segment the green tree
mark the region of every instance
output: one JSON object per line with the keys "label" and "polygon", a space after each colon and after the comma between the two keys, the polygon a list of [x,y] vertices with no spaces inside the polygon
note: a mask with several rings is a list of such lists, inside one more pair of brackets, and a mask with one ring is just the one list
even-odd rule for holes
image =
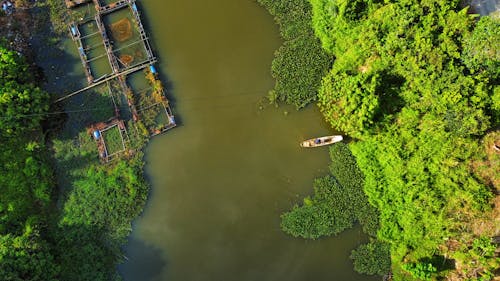
{"label": "green tree", "polygon": [[2,141],[0,148],[0,168],[0,185],[2,192],[2,196],[0,196],[0,233],[13,232],[17,232],[24,224],[27,218],[43,214],[50,203],[50,197],[52,190],[52,172],[42,151],[44,146],[21,137],[16,139],[0,138]]}
{"label": "green tree", "polygon": [[39,127],[40,122],[48,109],[48,94],[33,85],[33,78],[24,59],[17,53],[8,49],[0,42],[0,114],[2,117],[0,120],[0,134],[5,135],[10,135],[20,131],[18,135],[24,131],[32,130]]}
{"label": "green tree", "polygon": [[500,48],[497,46],[500,46],[500,19],[493,17],[482,17],[476,24],[471,36],[464,38],[464,54],[463,59],[466,66],[473,72],[482,71],[487,71],[492,77],[499,77],[500,73]]}
{"label": "green tree", "polygon": [[[482,157],[478,141],[490,129],[498,126],[498,107],[496,99],[498,76],[497,38],[500,30],[497,20],[486,18],[477,22],[458,1],[431,0],[422,2],[409,0],[387,1],[350,1],[311,0],[313,15],[313,26],[326,51],[336,58],[330,71],[323,80],[318,94],[318,107],[332,127],[358,139],[350,145],[364,178],[364,190],[371,205],[376,207],[381,216],[378,238],[390,245],[394,272],[403,270],[419,278],[428,278],[434,271],[420,261],[440,253],[444,242],[453,237],[471,244],[470,235],[464,233],[463,226],[471,221],[481,212],[488,211],[492,193],[475,175],[470,163]],[[395,274],[395,280],[403,279],[404,275]]]}
{"label": "green tree", "polygon": [[16,52],[11,50],[6,47],[6,41],[0,41],[0,84],[4,84],[8,82],[16,82],[20,84],[24,84],[32,81],[32,76],[28,70],[28,66],[24,58]]}
{"label": "green tree", "polygon": [[47,160],[40,123],[48,108],[48,95],[31,83],[33,78],[28,70],[28,66],[22,57],[0,44],[0,180],[0,275],[2,280],[41,280],[56,280],[60,270],[55,261],[51,246],[47,238],[48,211],[50,206],[53,187],[52,171]]}
{"label": "green tree", "polygon": [[27,222],[23,233],[19,235],[13,234],[0,235],[0,275],[2,280],[11,281],[57,281],[60,268],[55,262],[53,254],[51,252],[51,246],[42,238],[36,225],[31,225],[31,223]]}
{"label": "green tree", "polygon": [[373,126],[376,111],[379,106],[379,99],[376,92],[377,86],[379,82],[376,76],[361,75],[357,76],[352,76],[344,74],[329,73],[325,78],[319,93],[319,103],[321,111],[328,121],[337,129],[355,137],[360,137]]}

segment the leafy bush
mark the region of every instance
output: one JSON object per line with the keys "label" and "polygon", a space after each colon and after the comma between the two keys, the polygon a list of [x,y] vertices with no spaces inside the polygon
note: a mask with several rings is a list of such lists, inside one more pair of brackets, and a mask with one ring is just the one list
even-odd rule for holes
{"label": "leafy bush", "polygon": [[33,85],[33,77],[28,70],[28,66],[24,58],[15,52],[6,48],[0,41],[0,112],[3,118],[0,118],[0,132],[3,134],[18,136],[24,132],[39,128],[43,115],[48,109],[48,94]]}
{"label": "leafy bush", "polygon": [[500,73],[500,52],[498,46],[500,46],[500,19],[493,17],[482,17],[477,24],[473,31],[471,36],[464,38],[464,53],[463,60],[465,65],[471,70],[475,72],[480,71],[484,71],[494,77],[499,77]]}
{"label": "leafy bush", "polygon": [[139,158],[143,155],[139,153],[130,160],[123,159],[116,163],[105,165],[87,163],[82,170],[73,169],[73,171],[77,177],[72,180],[72,189],[68,191],[67,198],[64,203],[62,215],[54,232],[58,242],[57,250],[57,256],[61,264],[63,280],[110,280],[112,276],[116,275],[115,266],[122,258],[121,247],[131,231],[131,222],[140,212],[146,201],[148,188],[142,177],[142,167],[143,163]]}
{"label": "leafy bush", "polygon": [[402,267],[413,276],[413,277],[423,281],[428,281],[432,280],[431,277],[437,270],[431,263],[423,263],[419,262],[421,263],[408,263],[403,265]]}

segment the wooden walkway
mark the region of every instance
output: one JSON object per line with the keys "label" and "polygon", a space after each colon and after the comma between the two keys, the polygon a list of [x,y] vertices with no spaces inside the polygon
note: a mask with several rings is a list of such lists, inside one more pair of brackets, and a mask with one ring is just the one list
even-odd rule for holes
{"label": "wooden walkway", "polygon": [[143,69],[148,67],[156,62],[156,60],[155,59],[133,66],[132,66],[124,70],[114,74],[107,76],[103,77],[102,79],[95,83],[64,96],[55,100],[54,103],[57,103],[72,97],[88,90],[92,88],[100,85],[118,77],[127,75]]}
{"label": "wooden walkway", "polygon": [[80,58],[82,62],[86,77],[89,84],[93,82],[94,78],[92,74],[88,59],[85,50],[84,45],[83,47],[82,37],[77,24],[71,24],[70,27],[70,31],[72,38],[75,42],[77,44],[78,52]]}
{"label": "wooden walkway", "polygon": [[96,5],[96,10],[97,10],[99,14],[103,15],[108,14],[115,11],[125,7],[128,6],[130,1],[128,0],[120,0],[120,1],[104,6],[99,5],[101,4]]}
{"label": "wooden walkway", "polygon": [[128,0],[131,4],[131,6],[132,12],[136,20],[141,38],[143,40],[146,53],[147,53],[148,59],[150,59],[154,58],[154,57],[151,46],[149,42],[149,38],[147,36],[143,26],[142,23],[139,12],[136,5],[135,0]]}

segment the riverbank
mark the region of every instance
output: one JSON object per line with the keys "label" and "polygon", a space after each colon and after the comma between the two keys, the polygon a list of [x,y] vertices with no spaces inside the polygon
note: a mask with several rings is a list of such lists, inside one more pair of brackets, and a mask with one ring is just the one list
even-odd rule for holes
{"label": "riverbank", "polygon": [[[390,270],[390,263],[389,244],[378,240],[376,235],[379,228],[379,211],[369,203],[366,195],[363,191],[364,177],[356,164],[356,160],[346,145],[342,143],[333,145],[330,149],[331,164],[328,166],[331,172],[313,180],[314,194],[304,198],[302,204],[295,204],[291,210],[283,213],[281,217],[281,229],[286,233],[293,236],[308,239],[317,239],[337,235],[357,224],[361,225],[364,233],[369,237],[369,243],[360,245],[352,251],[350,257],[353,261],[355,270],[360,274],[376,275],[388,277]],[[310,3],[304,0],[284,1],[272,1],[260,0],[259,3],[265,7],[280,27],[281,35],[285,41],[276,53],[272,65],[272,74],[276,80],[275,89],[271,92],[277,94],[277,97],[269,96],[270,101],[274,103],[282,102],[295,105],[300,108],[299,104],[308,104],[317,100],[318,90],[321,84],[321,77],[327,74],[327,70],[334,61],[334,57],[327,54],[326,50],[321,47],[321,43],[315,35],[311,25],[313,13]],[[297,86],[307,89],[308,97],[297,93]],[[307,79],[303,80],[297,78],[304,76],[302,72],[311,70]]]}
{"label": "riverbank", "polygon": [[[36,115],[42,117],[43,133],[34,135],[29,145],[29,151],[43,150],[39,157],[31,156],[25,164],[39,161],[44,174],[29,173],[35,182],[42,182],[44,188],[33,186],[33,195],[24,194],[26,198],[4,197],[0,205],[1,212],[10,199],[30,205],[31,196],[39,201],[32,206],[43,204],[43,209],[37,211],[37,216],[29,217],[25,227],[30,230],[20,238],[32,239],[32,247],[39,247],[38,251],[28,252],[27,257],[33,262],[27,267],[21,260],[15,261],[15,256],[22,256],[16,247],[9,248],[8,255],[12,250],[15,267],[9,269],[10,256],[1,254],[0,276],[19,276],[23,280],[52,280],[120,280],[115,267],[124,260],[122,249],[131,230],[131,223],[142,211],[149,192],[149,186],[144,179],[143,149],[151,136],[162,131],[151,103],[164,101],[162,84],[155,75],[142,72],[142,78],[151,90],[142,89],[140,93],[132,97],[136,88],[124,94],[114,82],[87,92],[61,103],[50,105],[47,98],[40,107],[45,111]],[[30,67],[22,70],[30,73],[40,74],[32,80],[51,93],[51,101],[70,91],[82,87],[86,82],[76,50],[67,33],[68,20],[81,18],[81,14],[68,13],[62,1],[44,1],[30,2],[22,9],[15,8],[13,12],[0,18],[7,26],[2,31],[9,41],[8,45],[29,60]],[[123,114],[126,110],[130,110],[125,98],[134,99],[142,109],[136,118],[131,114]],[[108,155],[103,159],[98,141],[91,134],[100,129]],[[13,190],[24,191],[20,177],[10,184],[19,186]],[[38,266],[44,264],[45,273],[39,273],[29,266]],[[2,135],[2,149],[11,149],[10,141],[4,140]],[[4,112],[2,103],[2,113],[17,116],[22,113],[13,111]],[[117,112],[122,113],[122,121],[114,122]],[[1,221],[0,230],[2,235],[5,228],[11,229]],[[36,228],[35,234],[38,240],[36,245],[31,228]],[[22,146],[17,158],[25,157]],[[10,179],[11,175],[2,175],[3,179]],[[25,167],[18,172],[28,173]],[[19,139],[19,144],[24,146],[24,141]],[[1,236],[3,241],[11,236]],[[31,90],[31,96],[39,93]],[[27,105],[24,112],[32,109]],[[111,125],[101,128],[99,124]],[[93,125],[94,130],[87,130]],[[123,131],[126,125],[128,132]]]}
{"label": "riverbank", "polygon": [[[56,174],[61,192],[59,199],[61,214],[57,223],[56,234],[60,237],[59,258],[62,266],[67,269],[62,272],[62,280],[99,280],[120,278],[115,267],[126,259],[121,249],[132,229],[131,223],[142,211],[149,193],[149,185],[144,179],[144,171],[143,150],[151,135],[155,135],[163,131],[163,119],[158,119],[156,105],[164,102],[163,86],[156,76],[148,68],[146,72],[141,71],[118,81],[111,81],[66,100],[61,103],[66,113],[66,120],[57,133],[53,134],[50,140],[54,154]],[[74,56],[76,48],[63,34],[60,43],[69,45],[64,56],[72,58],[73,70],[66,75],[48,82],[50,88],[58,88],[69,80],[79,79],[84,81],[89,80],[81,76],[82,66]],[[136,19],[129,32],[125,27],[123,38],[112,38],[120,47],[121,61],[139,61],[142,54],[133,49],[124,49],[123,45],[135,37],[135,25],[141,23]],[[117,15],[113,13],[104,15],[102,20],[109,36],[116,36],[108,28],[114,28],[117,21],[124,23],[131,22],[124,13]],[[90,8],[83,7],[69,12],[71,18],[88,16]],[[92,33],[92,26],[86,21],[80,25],[76,25],[80,32]],[[140,89],[133,85],[130,77],[144,81],[145,85]],[[57,69],[62,66],[50,60],[43,63],[50,64]],[[102,71],[101,65],[91,66],[93,72]],[[91,51],[85,57],[91,60],[97,55]],[[79,82],[73,88],[81,87],[86,82]],[[56,93],[67,93],[69,89],[65,88]],[[118,72],[118,65],[111,70]],[[135,3],[131,10],[136,11]],[[82,37],[91,35],[81,33]],[[166,122],[174,122],[168,118]],[[100,137],[95,136],[97,130]]]}
{"label": "riverbank", "polygon": [[[300,148],[299,141],[320,134],[334,134],[322,120],[318,110],[311,106],[298,111],[292,106],[274,107],[264,98],[275,82],[270,73],[270,65],[274,52],[283,42],[272,16],[254,1],[237,0],[195,1],[175,1],[148,0],[143,5],[155,44],[172,84],[172,92],[176,97],[175,108],[182,112],[182,125],[169,135],[153,140],[146,152],[146,170],[153,186],[152,195],[143,214],[134,224],[131,243],[126,246],[128,261],[120,268],[126,280],[224,280],[261,281],[284,280],[296,281],[311,280],[325,281],[335,279],[350,281],[364,281],[376,279],[354,273],[348,257],[351,250],[366,239],[359,228],[354,228],[335,238],[307,242],[284,235],[279,228],[281,213],[294,205],[297,199],[309,193],[313,179],[327,173],[328,155],[324,149],[306,151]],[[186,21],[186,12],[190,20]]]}
{"label": "riverbank", "polygon": [[[325,118],[332,127],[355,139],[349,146],[363,175],[364,183],[358,184],[357,189],[363,190],[371,206],[377,210],[380,223],[375,240],[389,245],[391,258],[391,275],[394,280],[459,280],[473,278],[491,280],[499,274],[498,234],[498,176],[491,178],[491,159],[499,157],[491,155],[491,142],[498,142],[498,105],[495,101],[500,89],[498,85],[500,59],[492,46],[499,41],[500,22],[494,15],[477,20],[476,16],[465,13],[459,2],[436,1],[424,7],[417,1],[409,4],[396,1],[390,4],[333,3],[326,0],[310,1],[313,11],[303,26],[312,25],[324,51],[335,61],[317,89],[317,103]],[[346,195],[338,197],[336,184],[327,182],[323,179],[315,182],[315,195],[304,199],[304,204],[283,215],[282,228],[291,235],[313,238],[334,233],[340,216],[331,216],[338,210],[332,202],[354,201]],[[352,257],[362,258],[355,266],[359,272],[383,274],[382,259],[376,257],[383,252],[370,243],[353,252]],[[276,20],[282,25],[298,17],[291,8],[277,2],[270,4],[282,9]],[[485,15],[496,9],[494,1],[480,1],[489,5],[476,10]],[[288,71],[289,66],[279,64],[277,73]],[[456,24],[452,29],[447,23],[451,14]],[[432,39],[422,43],[422,34]],[[448,94],[455,97],[453,102],[447,99]],[[481,101],[471,102],[481,95]]]}
{"label": "riverbank", "polygon": [[34,53],[30,45],[31,37],[39,26],[38,18],[30,13],[32,6],[19,7],[20,1],[16,1],[5,13],[0,14],[0,21],[3,25],[0,34],[2,38],[0,44],[1,53],[0,66],[0,113],[2,117],[0,121],[0,186],[2,193],[0,200],[0,242],[2,249],[0,256],[0,276],[6,280],[53,280],[58,277],[60,270],[56,257],[56,249],[52,229],[56,212],[54,206],[55,187],[49,152],[46,144],[45,123],[50,101],[49,94],[39,88],[43,75],[42,71],[33,63]]}

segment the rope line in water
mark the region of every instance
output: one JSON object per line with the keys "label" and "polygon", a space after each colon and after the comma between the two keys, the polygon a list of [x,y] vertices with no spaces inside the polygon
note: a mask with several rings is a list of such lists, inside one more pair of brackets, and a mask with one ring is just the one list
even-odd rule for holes
{"label": "rope line in water", "polygon": [[[222,95],[211,96],[201,97],[182,99],[182,103],[190,110],[201,108],[208,106],[213,109],[235,108],[243,106],[250,105],[247,100],[239,101],[228,103],[229,100],[224,101],[220,102],[216,105],[207,105],[199,102],[203,102],[209,99],[219,99],[229,97],[237,98],[243,96],[248,96],[257,94],[262,94],[260,98],[265,98],[265,94],[263,94],[264,91],[245,91],[243,92],[226,94]],[[92,112],[112,109],[112,105],[108,107],[103,107],[87,109],[58,111],[44,113],[24,114],[12,116],[0,116],[0,119],[4,119],[15,118],[19,119],[22,118],[26,118],[38,116],[47,116],[54,115],[71,113]],[[139,90],[138,93],[143,93],[151,89],[153,87],[147,87]],[[141,108],[142,111],[154,106],[150,106],[145,108]],[[262,100],[256,100],[257,104]],[[114,103],[114,97],[110,96],[113,100]],[[121,107],[126,109],[126,106]]]}

